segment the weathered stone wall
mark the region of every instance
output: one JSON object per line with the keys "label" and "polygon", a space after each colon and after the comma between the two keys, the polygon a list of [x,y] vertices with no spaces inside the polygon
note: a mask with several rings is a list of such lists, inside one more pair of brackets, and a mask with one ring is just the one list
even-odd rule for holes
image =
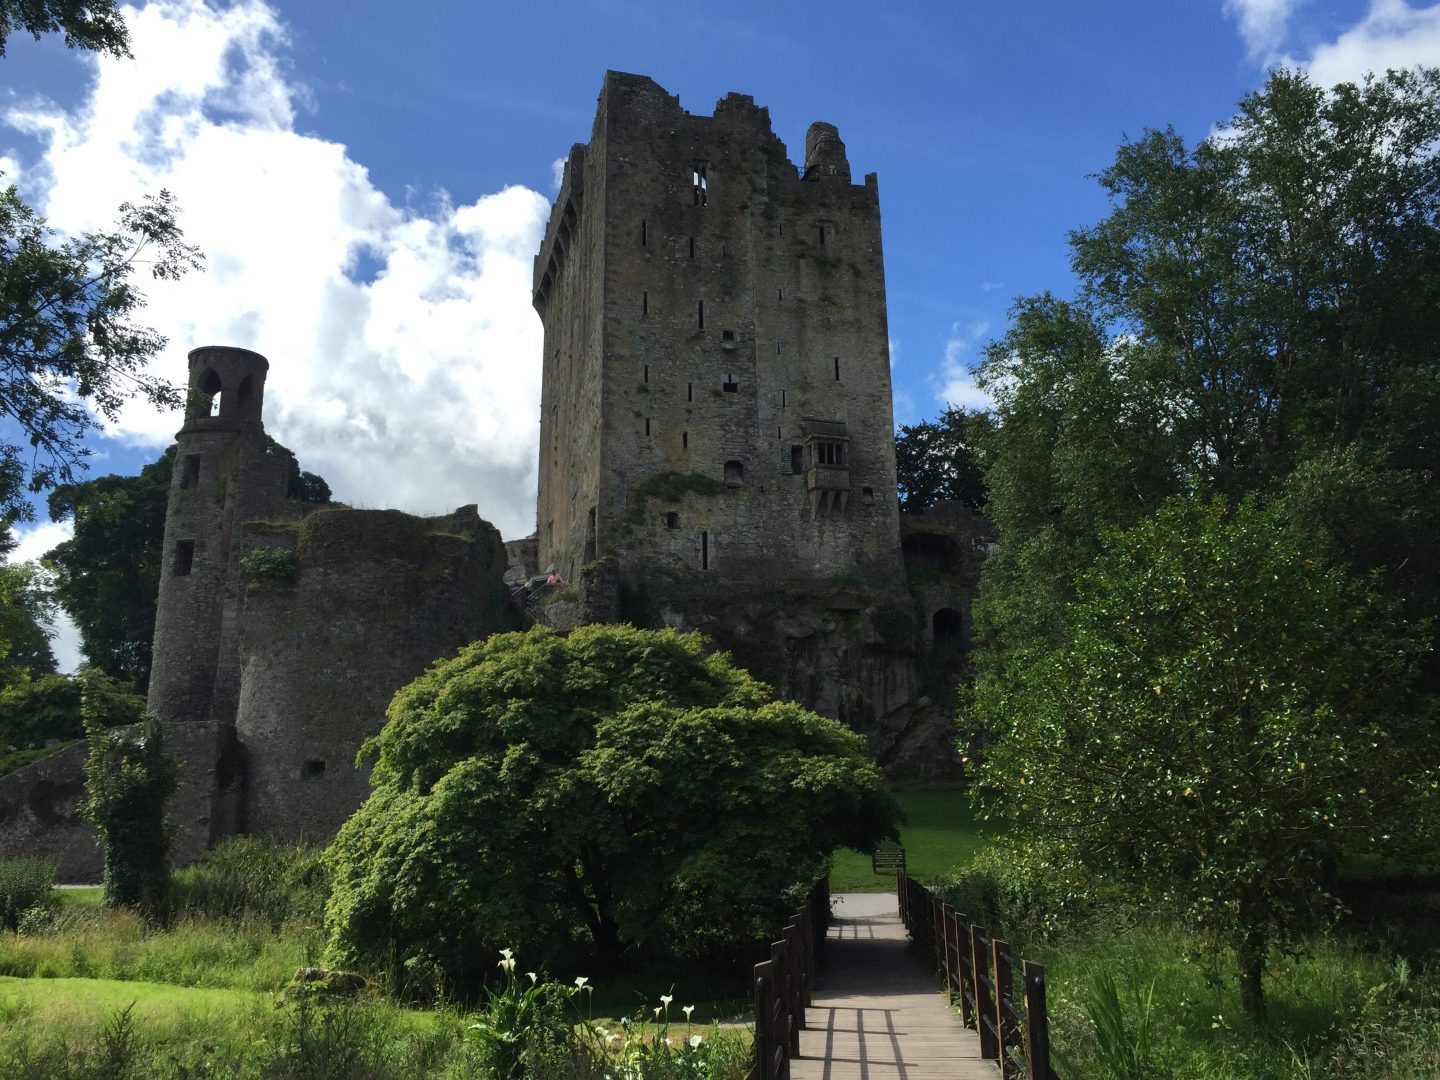
{"label": "weathered stone wall", "polygon": [[[899,585],[900,572],[883,269],[876,181],[852,186],[842,144],[830,126],[820,125],[816,163],[801,176],[770,129],[768,111],[733,93],[717,103],[714,117],[692,116],[649,78],[611,72],[606,76],[591,142],[570,158],[584,161],[585,196],[573,228],[563,189],[537,267],[537,304],[547,328],[542,422],[540,564],[556,563],[570,578],[596,557],[619,556],[621,581],[653,580],[655,573],[709,574],[717,591],[761,581],[827,580],[838,574],[861,573],[877,585]],[[582,373],[552,365],[577,332],[591,343],[600,329],[599,354]],[[572,237],[558,283],[547,288],[545,274],[563,235]],[[599,461],[595,480],[564,487],[562,470]],[[565,519],[556,506],[566,502],[595,507],[594,529],[582,512]],[[597,408],[601,418],[599,449],[576,433],[592,431]],[[582,283],[604,283],[600,306]],[[547,430],[552,411],[562,422]]]}
{"label": "weathered stone wall", "polygon": [[253,524],[244,531],[245,547],[282,547],[293,551],[295,571],[290,581],[250,580],[244,584],[240,621],[241,696],[236,725],[244,774],[243,831],[291,840],[327,840],[368,795],[368,771],[354,767],[360,744],[380,730],[392,695],[435,661],[490,633],[516,627],[503,577],[507,557],[498,533],[470,506],[437,518],[418,518],[395,511],[323,509],[289,525]]}
{"label": "weathered stone wall", "polygon": [[103,860],[97,832],[78,814],[84,791],[84,764],[89,750],[83,740],[0,778],[0,854],[7,856],[37,856],[57,861],[60,880],[66,883],[92,883],[101,881]]}

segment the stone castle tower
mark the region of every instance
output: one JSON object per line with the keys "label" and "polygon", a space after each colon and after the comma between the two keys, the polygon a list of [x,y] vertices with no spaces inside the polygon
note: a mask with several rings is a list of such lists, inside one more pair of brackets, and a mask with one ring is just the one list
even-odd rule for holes
{"label": "stone castle tower", "polygon": [[768,110],[735,93],[718,101],[713,116],[693,116],[650,78],[609,71],[604,80],[591,140],[572,149],[535,268],[533,300],[545,329],[537,533],[539,565],[575,579],[585,567],[611,560],[621,593],[669,609],[699,590],[713,598],[732,588],[831,581],[849,575],[879,589],[900,587],[902,578],[878,188],[874,174],[855,185],[836,127],[818,122],[808,130],[804,169],[797,170],[772,130]]}

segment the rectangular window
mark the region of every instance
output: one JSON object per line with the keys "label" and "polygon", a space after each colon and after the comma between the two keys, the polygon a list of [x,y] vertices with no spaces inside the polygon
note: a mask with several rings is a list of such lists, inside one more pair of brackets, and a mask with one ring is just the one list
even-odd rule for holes
{"label": "rectangular window", "polygon": [[702,207],[707,206],[708,194],[708,182],[705,163],[696,163],[692,170],[692,191],[694,205]]}
{"label": "rectangular window", "polygon": [[648,222],[642,218],[641,227],[641,239],[642,247],[648,246]]}
{"label": "rectangular window", "polygon": [[780,403],[782,408],[787,407],[787,391],[783,390],[781,392],[781,401]]}
{"label": "rectangular window", "polygon": [[665,524],[668,529],[677,529],[679,526],[679,517],[678,512],[671,511],[665,513]]}
{"label": "rectangular window", "polygon": [[820,246],[826,246],[827,242],[827,227],[825,223],[820,223],[818,227],[819,239]]}
{"label": "rectangular window", "polygon": [[197,454],[185,455],[181,484],[182,488],[190,488],[197,485],[200,477],[201,455]]}
{"label": "rectangular window", "polygon": [[790,448],[790,462],[791,472],[795,474],[803,473],[804,469],[803,460],[803,448],[799,445],[792,445]]}
{"label": "rectangular window", "polygon": [[738,383],[733,380],[728,373],[722,385],[723,391],[727,393],[738,393]]}
{"label": "rectangular window", "polygon": [[642,315],[648,315],[648,291],[642,292]]}
{"label": "rectangular window", "polygon": [[704,306],[703,301],[697,301],[697,321],[698,329],[704,330]]}
{"label": "rectangular window", "polygon": [[777,302],[784,300],[783,288],[777,288]]}
{"label": "rectangular window", "polygon": [[834,376],[836,381],[841,380],[840,359],[837,355],[834,359]]}
{"label": "rectangular window", "polygon": [[709,550],[708,531],[702,531],[701,536],[701,566],[702,570],[708,570],[709,564]]}
{"label": "rectangular window", "polygon": [[299,780],[308,782],[319,778],[325,774],[326,762],[320,759],[307,759],[302,763]]}
{"label": "rectangular window", "polygon": [[721,335],[722,342],[733,342],[735,339],[735,333],[731,330],[722,330]]}
{"label": "rectangular window", "polygon": [[687,401],[693,401],[693,383],[687,383]]}
{"label": "rectangular window", "polygon": [[642,381],[648,385],[649,380],[649,364],[643,365]]}
{"label": "rectangular window", "polygon": [[682,449],[688,449],[688,431],[684,431],[686,432],[682,432]]}
{"label": "rectangular window", "polygon": [[181,540],[176,542],[174,551],[172,568],[174,576],[186,576],[191,574],[193,564],[195,544],[195,540]]}
{"label": "rectangular window", "polygon": [[651,423],[650,418],[646,417],[644,421],[644,434],[649,437],[651,433]]}
{"label": "rectangular window", "polygon": [[689,256],[692,260],[695,256],[695,241],[692,235],[689,239]]}
{"label": "rectangular window", "polygon": [[783,355],[783,343],[777,341],[776,346],[776,355]]}
{"label": "rectangular window", "polygon": [[864,486],[862,489],[862,497],[865,504],[873,504],[874,488],[869,486]]}

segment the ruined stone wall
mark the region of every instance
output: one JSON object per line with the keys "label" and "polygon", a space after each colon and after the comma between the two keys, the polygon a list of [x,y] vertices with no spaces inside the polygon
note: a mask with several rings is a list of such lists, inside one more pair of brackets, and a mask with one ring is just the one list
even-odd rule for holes
{"label": "ruined stone wall", "polygon": [[84,765],[89,749],[83,740],[0,778],[0,854],[11,857],[30,856],[51,859],[57,863],[61,883],[94,883],[100,881],[104,862],[96,830],[80,817],[79,810],[84,791]]}
{"label": "ruined stone wall", "polygon": [[242,831],[295,841],[328,839],[369,794],[368,771],[354,767],[360,745],[382,728],[390,698],[438,658],[453,655],[462,645],[517,625],[502,578],[507,560],[498,532],[470,506],[443,517],[418,518],[395,511],[322,509],[291,525],[254,524],[244,531],[245,548],[280,547],[293,552],[294,574],[289,580],[247,580],[243,585],[240,630],[241,693],[236,726],[244,774]]}

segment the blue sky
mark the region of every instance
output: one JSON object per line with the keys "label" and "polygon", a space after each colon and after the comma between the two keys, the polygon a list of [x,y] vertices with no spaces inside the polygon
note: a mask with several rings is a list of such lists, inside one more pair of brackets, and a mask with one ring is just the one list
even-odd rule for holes
{"label": "blue sky", "polygon": [[[1440,62],[1440,5],[1394,0],[1220,0],[1168,4],[1042,2],[911,4],[689,3],[634,0],[541,4],[163,0],[130,10],[135,62],[68,54],[59,41],[12,40],[0,74],[0,167],[58,226],[77,230],[106,223],[119,202],[166,185],[180,197],[188,237],[208,252],[208,271],[178,285],[150,288],[149,322],[172,339],[156,370],[178,379],[193,344],[228,343],[259,349],[272,359],[266,425],[351,503],[437,513],[471,501],[510,538],[532,529],[541,328],[528,303],[530,261],[554,191],[554,162],[587,136],[605,68],[649,74],[697,113],[731,90],[754,95],[795,157],[812,120],[837,123],[856,172],[880,174],[897,423],[932,417],[949,401],[977,403],[968,368],[1019,294],[1071,291],[1065,232],[1099,219],[1106,207],[1093,179],[1125,138],[1168,123],[1193,141],[1223,122],[1273,63],[1303,67],[1327,84],[1381,67]],[[166,446],[179,421],[135,407],[96,442],[95,472],[134,472]],[[62,533],[47,526],[27,531],[26,556],[42,550]]]}

